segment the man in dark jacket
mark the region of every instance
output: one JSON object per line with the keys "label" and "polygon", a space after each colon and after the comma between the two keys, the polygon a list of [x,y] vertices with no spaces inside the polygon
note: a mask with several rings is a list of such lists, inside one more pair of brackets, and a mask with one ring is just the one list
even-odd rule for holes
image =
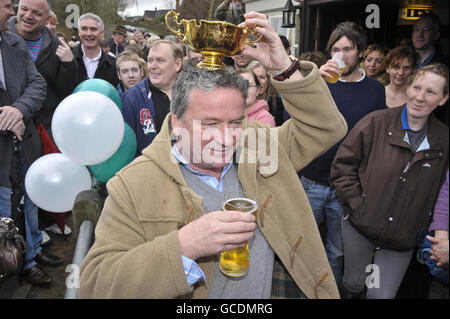
{"label": "man in dark jacket", "polygon": [[[0,155],[0,217],[11,217],[11,191],[21,187],[24,194],[24,202],[27,250],[25,257],[24,278],[32,283],[43,284],[51,282],[52,278],[37,265],[37,261],[42,261],[41,246],[42,235],[38,228],[38,222],[37,217],[38,209],[28,197],[24,189],[24,180],[27,169],[34,161],[42,155],[42,145],[33,120],[37,115],[46,95],[46,82],[37,70],[30,56],[28,48],[21,37],[11,32],[7,31],[8,27],[7,19],[14,15],[11,5],[11,0],[0,0]],[[11,183],[15,167],[19,167],[18,172],[21,176],[19,182]]]}
{"label": "man in dark jacket", "polygon": [[[48,18],[36,15],[37,12],[44,11],[45,16],[49,8],[46,0],[20,0],[17,16],[9,20],[9,30],[18,34],[24,39],[30,50],[37,48],[39,42],[41,43],[38,51],[37,49],[35,59],[32,57],[38,70],[47,82],[47,95],[45,100],[38,115],[39,122],[43,124],[48,134],[52,137],[51,126],[51,121],[55,110],[59,103],[73,91],[77,84],[77,80],[74,75],[78,73],[78,67],[70,48],[66,43],[59,41],[45,25]],[[34,11],[28,10],[36,6]]]}
{"label": "man in dark jacket", "polygon": [[[38,70],[47,82],[47,96],[38,114],[36,122],[38,126],[42,125],[48,135],[52,138],[51,123],[53,114],[60,102],[71,93],[77,84],[76,76],[78,67],[70,48],[66,43],[60,41],[46,26],[49,20],[50,7],[47,0],[21,0],[18,7],[17,16],[9,19],[9,30],[17,34],[23,38],[28,47],[31,56]],[[57,266],[64,261],[60,258],[49,258],[47,264]],[[51,226],[51,228],[58,229],[57,224]],[[70,227],[64,230],[70,233]],[[56,217],[65,216],[58,214]],[[44,146],[44,155],[46,149]]]}
{"label": "man in dark jacket", "polygon": [[119,81],[116,70],[116,60],[109,55],[104,53],[100,46],[100,42],[104,35],[104,25],[102,19],[93,13],[88,13],[81,16],[78,21],[78,30],[81,43],[73,49],[73,53],[78,64],[78,72],[77,77],[79,83],[88,79],[97,78],[105,80],[115,87],[119,84]]}
{"label": "man in dark jacket", "polygon": [[117,25],[113,31],[113,33],[112,37],[108,40],[108,44],[110,49],[110,52],[114,54],[116,57],[125,50],[125,48],[127,44],[127,31],[124,26],[118,25]]}
{"label": "man in dark jacket", "polygon": [[148,56],[149,76],[145,79],[126,91],[122,96],[124,121],[132,128],[136,135],[137,139],[137,156],[141,155],[142,150],[150,144],[158,133],[166,116],[170,111],[170,102],[172,95],[172,88],[176,80],[178,73],[182,70],[183,61],[182,48],[177,44],[168,40],[158,40],[153,43]]}
{"label": "man in dark jacket", "polygon": [[[381,83],[366,76],[364,70],[359,68],[360,62],[367,45],[367,36],[363,28],[354,22],[343,22],[336,26],[329,38],[326,51],[331,56],[338,52],[342,52],[343,60],[346,65],[339,80],[335,83],[327,83],[328,87],[339,110],[345,119],[349,130],[362,118],[367,114],[373,111],[385,108],[385,89]],[[343,268],[343,253],[341,233],[341,220],[343,209],[334,188],[328,183],[331,165],[341,141],[307,165],[301,172],[301,181],[309,200],[318,224],[326,223],[326,235],[325,244],[327,255],[337,283],[341,287]],[[339,73],[339,68],[335,60],[330,59],[318,69],[324,79],[331,77],[330,73],[335,72]]]}

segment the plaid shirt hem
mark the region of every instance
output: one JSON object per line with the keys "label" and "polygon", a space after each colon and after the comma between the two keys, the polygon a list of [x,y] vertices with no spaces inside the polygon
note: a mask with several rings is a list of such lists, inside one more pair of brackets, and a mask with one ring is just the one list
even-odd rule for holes
{"label": "plaid shirt hem", "polygon": [[307,299],[306,295],[302,292],[287,271],[277,256],[276,255],[274,263],[274,267],[272,283],[271,296],[272,299]]}

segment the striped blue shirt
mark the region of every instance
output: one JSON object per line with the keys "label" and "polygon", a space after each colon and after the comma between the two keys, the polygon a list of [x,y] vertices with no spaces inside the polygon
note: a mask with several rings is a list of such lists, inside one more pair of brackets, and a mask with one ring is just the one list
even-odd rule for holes
{"label": "striped blue shirt", "polygon": [[34,63],[35,62],[36,62],[38,56],[42,45],[42,34],[38,40],[28,40],[24,39],[28,47],[30,55]]}
{"label": "striped blue shirt", "polygon": [[[214,176],[196,171],[189,166],[187,162],[180,153],[177,148],[175,144],[174,144],[171,151],[172,154],[182,165],[208,185],[217,190],[221,192],[223,191],[224,181],[224,177],[229,170],[232,166],[232,162],[228,163],[226,167],[223,169],[219,182]],[[185,273],[189,286],[193,285],[197,282],[201,280],[206,281],[206,276],[196,262],[189,258],[184,256],[182,256],[183,265]]]}

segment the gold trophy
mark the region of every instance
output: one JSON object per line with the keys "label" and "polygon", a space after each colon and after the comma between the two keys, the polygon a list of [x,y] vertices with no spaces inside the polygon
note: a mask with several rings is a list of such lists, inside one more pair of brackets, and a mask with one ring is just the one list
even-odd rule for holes
{"label": "gold trophy", "polygon": [[[197,67],[215,71],[221,68],[226,68],[222,61],[224,57],[239,54],[242,50],[247,40],[251,46],[256,43],[261,39],[262,35],[256,41],[251,41],[247,38],[249,34],[258,35],[255,29],[251,30],[247,27],[239,26],[223,21],[214,21],[200,20],[199,25],[195,19],[189,20],[182,19],[180,23],[178,20],[180,14],[170,10],[165,17],[166,24],[169,30],[182,38],[184,43],[192,50],[200,53],[204,56],[204,60],[199,63]],[[179,27],[184,26],[184,34],[180,29],[176,30],[170,26],[170,22],[171,16],[174,23]]]}

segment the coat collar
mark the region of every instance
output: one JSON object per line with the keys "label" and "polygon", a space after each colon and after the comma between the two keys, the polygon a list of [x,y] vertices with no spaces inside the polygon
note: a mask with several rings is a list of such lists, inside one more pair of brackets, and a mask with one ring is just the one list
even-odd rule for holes
{"label": "coat collar", "polygon": [[[387,110],[389,113],[388,117],[389,121],[387,134],[391,142],[397,145],[404,146],[409,148],[411,146],[403,140],[405,135],[404,124],[402,118],[403,111],[404,107],[398,107]],[[430,145],[430,149],[441,149],[446,146],[444,144],[446,143],[442,137],[442,130],[447,127],[437,119],[432,112],[429,116],[429,129],[427,134],[427,138]]]}
{"label": "coat collar", "polygon": [[[45,48],[49,46],[51,42],[51,31],[45,27],[41,30],[42,42],[42,48]],[[9,30],[14,33],[20,36],[20,35],[17,30],[16,25],[17,21],[17,17],[15,16],[14,16],[8,21],[9,26]]]}
{"label": "coat collar", "polygon": [[20,41],[20,37],[17,35],[8,30],[6,30],[0,33],[1,40],[0,43],[5,43],[9,46],[15,46]]}
{"label": "coat collar", "polygon": [[177,161],[171,151],[173,138],[171,136],[171,116],[172,115],[168,114],[165,119],[160,132],[149,146],[142,151],[143,156],[144,156],[151,160],[176,182],[182,186],[188,187],[177,164],[176,166]]}
{"label": "coat collar", "polygon": [[[101,56],[99,62],[100,63],[107,63],[115,66],[115,62],[116,60],[112,57],[106,54],[102,51],[101,52]],[[74,57],[78,60],[83,60],[83,52],[81,47],[82,43],[81,43],[74,47],[73,52]]]}

